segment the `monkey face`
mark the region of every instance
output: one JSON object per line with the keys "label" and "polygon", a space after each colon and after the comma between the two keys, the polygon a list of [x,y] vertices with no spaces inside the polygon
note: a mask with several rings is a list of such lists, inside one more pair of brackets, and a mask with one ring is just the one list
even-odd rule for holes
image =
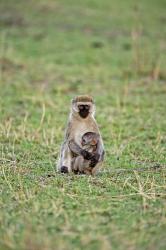
{"label": "monkey face", "polygon": [[97,145],[99,138],[99,134],[92,132],[89,132],[85,133],[82,137],[82,146],[88,145],[93,146]]}
{"label": "monkey face", "polygon": [[72,112],[73,110],[74,114],[78,114],[79,116],[80,117],[84,119],[88,117],[89,114],[93,114],[94,112],[94,104],[93,104],[89,102],[77,102],[79,103],[74,103],[72,106]]}
{"label": "monkey face", "polygon": [[82,118],[86,118],[89,114],[90,109],[90,105],[84,104],[80,104],[82,105],[78,105],[79,114]]}
{"label": "monkey face", "polygon": [[95,105],[92,98],[88,96],[79,96],[75,97],[72,101],[72,111],[74,115],[78,115],[80,117],[84,119],[88,117],[88,115],[94,115],[95,111]]}

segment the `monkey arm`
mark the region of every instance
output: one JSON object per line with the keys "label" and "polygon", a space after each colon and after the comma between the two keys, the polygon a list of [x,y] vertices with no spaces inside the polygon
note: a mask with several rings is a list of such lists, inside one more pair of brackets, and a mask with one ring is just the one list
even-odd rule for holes
{"label": "monkey arm", "polygon": [[72,152],[77,155],[80,155],[84,157],[84,159],[89,160],[91,159],[93,155],[87,151],[81,148],[78,144],[73,141],[75,140],[70,140],[69,143],[69,147]]}
{"label": "monkey arm", "polygon": [[69,145],[70,150],[75,154],[77,155],[81,155],[82,148],[76,143],[75,144],[74,140],[70,140],[68,145]]}
{"label": "monkey arm", "polygon": [[90,165],[88,165],[92,168],[94,168],[99,161],[100,155],[97,153],[93,153],[93,155],[90,161]]}

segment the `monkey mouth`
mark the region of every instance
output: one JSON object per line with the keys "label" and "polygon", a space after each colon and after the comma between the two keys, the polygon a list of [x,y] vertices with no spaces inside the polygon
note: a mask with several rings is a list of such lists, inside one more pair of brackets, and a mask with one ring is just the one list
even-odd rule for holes
{"label": "monkey mouth", "polygon": [[81,110],[80,112],[79,110],[79,114],[82,118],[86,118],[89,114],[89,111],[85,110]]}

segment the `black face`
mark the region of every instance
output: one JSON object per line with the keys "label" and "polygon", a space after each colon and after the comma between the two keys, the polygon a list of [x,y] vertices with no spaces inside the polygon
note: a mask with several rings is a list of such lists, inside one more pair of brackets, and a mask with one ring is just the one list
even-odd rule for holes
{"label": "black face", "polygon": [[89,113],[90,107],[89,105],[79,105],[78,107],[79,111],[79,115],[83,118],[86,118],[87,117]]}

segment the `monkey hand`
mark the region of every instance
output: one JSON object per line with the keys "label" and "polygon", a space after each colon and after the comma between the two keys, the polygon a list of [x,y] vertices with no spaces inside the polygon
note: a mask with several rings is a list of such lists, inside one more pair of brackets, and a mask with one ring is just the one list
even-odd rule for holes
{"label": "monkey hand", "polygon": [[81,154],[84,158],[84,159],[89,160],[91,160],[92,156],[92,154],[85,150],[83,150],[82,149]]}
{"label": "monkey hand", "polygon": [[93,168],[95,167],[99,160],[100,156],[98,153],[94,153],[96,154],[93,154],[90,160],[91,162],[90,163],[90,167]]}

